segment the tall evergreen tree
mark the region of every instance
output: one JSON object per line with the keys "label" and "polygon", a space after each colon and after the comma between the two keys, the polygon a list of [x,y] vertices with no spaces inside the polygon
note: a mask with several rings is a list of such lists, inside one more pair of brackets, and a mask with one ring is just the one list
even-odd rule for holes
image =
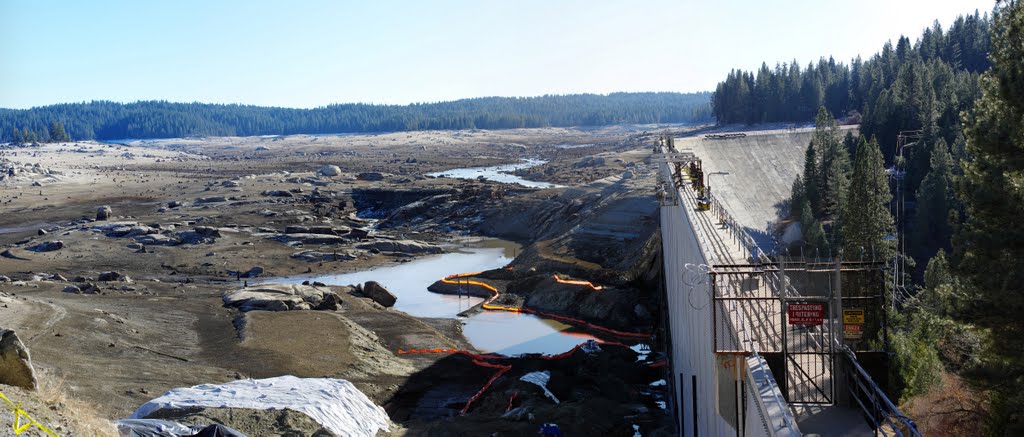
{"label": "tall evergreen tree", "polygon": [[801,212],[801,208],[808,202],[803,179],[801,175],[797,175],[791,187],[790,206],[790,215],[799,219]]}
{"label": "tall evergreen tree", "polygon": [[66,132],[62,123],[58,121],[51,122],[49,133],[50,141],[57,142],[65,142],[70,141],[70,138]]}
{"label": "tall evergreen tree", "polygon": [[1003,2],[994,19],[991,57],[993,68],[982,77],[983,94],[966,123],[967,150],[974,159],[965,164],[960,192],[968,218],[963,230],[963,255],[957,271],[974,286],[977,296],[964,316],[974,323],[991,330],[991,374],[985,379],[995,391],[993,419],[989,432],[994,435],[1024,435],[1024,324],[1020,321],[1024,310],[1024,228],[1020,225],[1024,212],[1024,2],[1012,0]]}
{"label": "tall evergreen tree", "polygon": [[952,160],[946,142],[940,138],[934,146],[931,155],[930,169],[921,184],[916,194],[917,204],[915,223],[913,229],[912,254],[918,259],[929,259],[941,248],[949,249],[949,244],[952,234],[952,223],[956,221],[955,217],[951,219],[950,214],[955,205],[953,186]]}
{"label": "tall evergreen tree", "polygon": [[850,168],[849,156],[846,151],[836,121],[823,106],[818,113],[815,132],[812,139],[821,156],[819,172],[821,205],[821,215],[823,219],[835,217],[839,215],[843,203],[849,186]]}
{"label": "tall evergreen tree", "polygon": [[808,146],[805,153],[805,160],[803,176],[804,193],[806,197],[813,216],[818,217],[821,205],[820,176],[818,162],[818,154],[813,140]]}
{"label": "tall evergreen tree", "polygon": [[881,152],[876,139],[872,138],[870,142],[862,137],[858,145],[846,204],[857,207],[844,208],[840,217],[840,224],[843,231],[843,247],[847,256],[859,256],[864,249],[866,255],[871,256],[873,250],[875,256],[881,259],[887,259],[895,254],[894,245],[890,237],[894,231],[893,219],[889,209],[889,203],[892,197],[887,178]]}
{"label": "tall evergreen tree", "polygon": [[16,144],[20,144],[23,140],[22,139],[21,132],[18,128],[14,127],[13,129],[12,127],[12,143]]}

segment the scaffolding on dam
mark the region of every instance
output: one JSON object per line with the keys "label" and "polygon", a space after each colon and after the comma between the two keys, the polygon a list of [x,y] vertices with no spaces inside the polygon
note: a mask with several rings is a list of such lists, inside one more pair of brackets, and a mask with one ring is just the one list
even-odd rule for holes
{"label": "scaffolding on dam", "polygon": [[674,137],[665,133],[654,147],[654,162],[659,168],[657,193],[660,205],[667,317],[666,326],[671,371],[672,411],[681,436],[708,436],[893,435],[919,436],[913,422],[897,410],[878,383],[887,370],[886,321],[886,272],[890,261],[875,258],[871,250],[844,256],[787,256],[766,253],[712,192],[707,178],[711,175],[692,151],[676,149]]}

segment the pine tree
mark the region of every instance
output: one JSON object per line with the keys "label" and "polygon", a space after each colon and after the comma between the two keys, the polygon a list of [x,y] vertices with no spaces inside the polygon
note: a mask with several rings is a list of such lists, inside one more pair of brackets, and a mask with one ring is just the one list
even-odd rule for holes
{"label": "pine tree", "polygon": [[933,148],[930,161],[930,169],[920,185],[916,194],[917,204],[915,223],[913,229],[912,253],[919,259],[929,259],[941,248],[948,248],[952,233],[952,225],[950,221],[950,213],[954,205],[952,161],[946,142],[940,138]]}
{"label": "pine tree", "polygon": [[808,201],[812,213],[816,218],[820,210],[820,175],[818,169],[818,160],[815,146],[812,141],[806,150],[803,177],[805,195]]}
{"label": "pine tree", "polygon": [[893,219],[889,210],[889,203],[892,197],[885,171],[883,158],[877,140],[873,137],[870,142],[861,137],[854,162],[850,188],[847,197],[847,204],[852,206],[841,211],[840,222],[843,234],[842,246],[847,256],[856,257],[863,253],[868,256],[874,255],[877,259],[887,259],[895,255],[894,244],[891,237],[894,231]]}
{"label": "pine tree", "polygon": [[16,128],[12,128],[12,143],[15,144],[21,144],[22,142],[22,138],[20,130]]}
{"label": "pine tree", "polygon": [[791,187],[790,206],[790,215],[799,219],[801,211],[800,210],[804,204],[808,202],[803,179],[801,175],[797,175]]}
{"label": "pine tree", "polygon": [[70,141],[70,137],[66,132],[62,123],[57,121],[51,123],[49,134],[50,140],[54,142],[65,142]]}
{"label": "pine tree", "polygon": [[35,133],[28,128],[23,126],[22,131],[22,138],[23,142],[27,143],[31,143],[36,142]]}
{"label": "pine tree", "polygon": [[837,123],[830,113],[823,107],[819,109],[816,121],[816,127],[812,141],[820,154],[821,160],[819,169],[821,206],[820,212],[823,219],[838,216],[849,186],[850,166],[849,157],[842,142]]}
{"label": "pine tree", "polygon": [[992,420],[988,432],[994,435],[1024,435],[1024,329],[1021,319],[1024,312],[1024,228],[1020,225],[1024,212],[1024,118],[1024,2],[1009,0],[995,14],[992,37],[991,69],[981,78],[983,93],[966,122],[967,150],[974,160],[964,164],[964,174],[959,190],[968,218],[963,230],[964,252],[957,271],[974,286],[977,296],[964,318],[991,330],[992,340],[989,352],[993,357],[986,381],[995,391]]}

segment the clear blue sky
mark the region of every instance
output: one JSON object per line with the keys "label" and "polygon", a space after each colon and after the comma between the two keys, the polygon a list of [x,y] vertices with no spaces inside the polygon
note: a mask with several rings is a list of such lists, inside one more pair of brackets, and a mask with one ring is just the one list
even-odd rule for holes
{"label": "clear blue sky", "polygon": [[163,1],[0,0],[0,107],[16,108],[96,99],[122,101],[155,99],[307,107],[346,102],[409,103],[483,96],[525,96],[555,93],[712,90],[731,68],[750,69],[796,59],[803,65],[823,55],[845,62],[859,54],[867,57],[903,33],[914,38],[936,19],[946,28],[957,15],[991,10],[994,0],[814,0],[604,1],[592,0],[342,1],[175,0]]}

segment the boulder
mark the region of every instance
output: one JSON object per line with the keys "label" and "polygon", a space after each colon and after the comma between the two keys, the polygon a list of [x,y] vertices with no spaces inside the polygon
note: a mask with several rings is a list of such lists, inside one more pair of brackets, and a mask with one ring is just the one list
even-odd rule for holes
{"label": "boulder", "polygon": [[109,271],[107,272],[103,272],[98,275],[97,280],[100,281],[105,282],[118,281],[122,280],[126,277],[118,272],[114,271]]}
{"label": "boulder", "polygon": [[255,266],[245,272],[229,271],[229,275],[240,278],[254,278],[258,277],[264,273],[265,269],[259,266]]}
{"label": "boulder", "polygon": [[223,196],[211,196],[209,197],[202,197],[195,199],[195,203],[199,204],[208,203],[216,203],[223,202],[227,201],[227,198]]}
{"label": "boulder", "polygon": [[117,238],[130,237],[135,237],[143,235],[155,234],[159,232],[159,230],[145,225],[135,225],[133,226],[124,226],[111,229],[106,235],[109,237]]}
{"label": "boulder", "polygon": [[134,240],[139,243],[146,245],[164,245],[164,246],[180,244],[181,241],[163,234],[148,234],[150,235],[145,235],[134,237]]}
{"label": "boulder", "polygon": [[53,241],[43,242],[35,245],[28,248],[28,250],[35,252],[47,252],[59,250],[64,247],[64,242],[57,240],[59,241]]}
{"label": "boulder", "polygon": [[379,172],[362,172],[357,175],[357,179],[361,180],[370,181],[380,181],[384,179],[384,175]]}
{"label": "boulder", "polygon": [[410,254],[434,254],[443,252],[443,248],[428,243],[412,240],[382,240],[358,244],[355,248],[370,251],[376,250],[380,252],[396,252]]}
{"label": "boulder", "polygon": [[345,237],[325,234],[297,233],[293,234],[279,234],[273,238],[283,242],[299,242],[305,244],[341,244],[349,242]]}
{"label": "boulder", "polygon": [[285,230],[285,234],[291,234],[306,233],[311,234],[334,235],[344,235],[350,232],[350,228],[343,226],[336,227],[328,226],[313,226],[309,227],[305,226],[287,226]]}
{"label": "boulder", "polygon": [[0,328],[0,384],[14,386],[30,390],[36,390],[37,384],[28,350],[18,337],[14,331]]}
{"label": "boulder", "polygon": [[182,206],[182,202],[176,200],[174,201],[168,202],[167,206],[169,207],[167,208],[174,208]]}
{"label": "boulder", "polygon": [[112,207],[105,205],[98,208],[96,214],[96,220],[108,220],[112,215]]}
{"label": "boulder", "polygon": [[262,195],[272,197],[294,197],[294,194],[288,191],[284,190],[266,190],[261,193]]}
{"label": "boulder", "polygon": [[235,181],[225,181],[220,184],[224,187],[231,188],[239,187],[239,183]]}
{"label": "boulder", "polygon": [[195,233],[204,237],[214,238],[218,238],[222,237],[222,236],[218,228],[203,226],[196,226],[194,229]]}
{"label": "boulder", "polygon": [[261,310],[266,311],[279,311],[317,309],[326,309],[337,308],[341,301],[339,297],[332,291],[326,288],[305,285],[289,284],[261,284],[257,286],[248,287],[226,292],[222,298],[225,306],[237,308],[243,311]]}
{"label": "boulder", "polygon": [[318,173],[321,175],[331,177],[339,176],[341,174],[341,170],[338,166],[334,165],[325,165],[319,169]]}
{"label": "boulder", "polygon": [[336,294],[332,292],[325,292],[322,301],[312,309],[316,310],[335,311],[341,308],[342,304],[341,298]]}
{"label": "boulder", "polygon": [[385,307],[393,307],[398,298],[376,281],[367,281],[362,287],[362,293],[369,298]]}
{"label": "boulder", "polygon": [[66,293],[82,294],[82,290],[78,287],[73,285],[70,285],[65,287],[62,291]]}

